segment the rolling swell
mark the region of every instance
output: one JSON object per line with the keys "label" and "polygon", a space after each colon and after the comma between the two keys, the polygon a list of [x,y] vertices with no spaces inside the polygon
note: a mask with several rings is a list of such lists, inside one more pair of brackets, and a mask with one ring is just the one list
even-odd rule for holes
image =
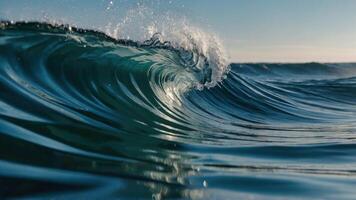
{"label": "rolling swell", "polygon": [[[194,49],[186,49],[171,42],[161,40],[159,34],[144,42],[113,39],[102,33],[73,27],[40,23],[16,23],[2,22],[0,26],[0,153],[1,183],[10,186],[0,190],[2,197],[21,197],[36,196],[44,198],[58,195],[59,190],[63,198],[105,197],[172,198],[215,198],[230,194],[237,195],[249,194],[267,197],[291,195],[299,197],[352,197],[355,180],[355,159],[356,73],[355,64],[232,64],[228,66],[219,58],[219,54],[209,54],[192,41]],[[21,184],[20,190],[15,192],[15,186]]]}

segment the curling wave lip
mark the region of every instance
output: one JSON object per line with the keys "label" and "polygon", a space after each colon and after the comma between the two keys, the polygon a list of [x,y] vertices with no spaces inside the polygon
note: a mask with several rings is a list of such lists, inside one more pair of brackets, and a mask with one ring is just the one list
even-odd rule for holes
{"label": "curling wave lip", "polygon": [[99,32],[61,25],[33,22],[1,22],[0,29],[0,173],[2,184],[10,186],[0,190],[1,197],[24,198],[36,197],[41,198],[59,197],[66,198],[170,198],[214,199],[252,196],[256,198],[329,198],[337,196],[346,199],[354,194],[355,160],[356,73],[355,64],[237,64],[225,65],[225,59],[216,43],[199,31],[193,33],[189,31],[172,41],[165,41],[161,33],[154,34],[152,38],[143,42],[128,40],[117,40]]}

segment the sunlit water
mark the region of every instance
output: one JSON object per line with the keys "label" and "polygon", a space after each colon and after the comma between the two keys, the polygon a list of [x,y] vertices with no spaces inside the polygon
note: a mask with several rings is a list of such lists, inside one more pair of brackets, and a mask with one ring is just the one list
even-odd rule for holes
{"label": "sunlit water", "polygon": [[149,199],[181,198],[202,199],[306,199],[354,199],[356,195],[356,64],[226,64],[217,43],[205,46],[191,34],[182,43],[163,42],[158,34],[144,42],[113,39],[101,33],[72,27],[35,23],[13,23],[3,22],[0,27],[0,197],[27,198],[86,199],[136,198]]}

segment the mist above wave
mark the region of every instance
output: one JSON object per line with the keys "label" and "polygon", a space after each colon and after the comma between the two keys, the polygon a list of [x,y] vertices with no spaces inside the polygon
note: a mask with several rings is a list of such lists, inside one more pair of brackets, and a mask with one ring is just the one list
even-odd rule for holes
{"label": "mist above wave", "polygon": [[124,18],[117,23],[108,23],[105,29],[105,33],[116,39],[120,39],[124,38],[143,42],[152,46],[159,46],[168,45],[173,48],[180,50],[180,55],[183,61],[182,64],[191,70],[204,72],[202,73],[209,76],[203,79],[207,79],[198,87],[202,88],[204,86],[210,87],[214,86],[225,77],[226,74],[229,70],[228,57],[220,39],[213,33],[205,31],[198,26],[190,23],[188,19],[183,16],[178,16],[167,12],[163,14],[157,14],[154,10],[143,5],[138,4],[137,7],[128,10]]}

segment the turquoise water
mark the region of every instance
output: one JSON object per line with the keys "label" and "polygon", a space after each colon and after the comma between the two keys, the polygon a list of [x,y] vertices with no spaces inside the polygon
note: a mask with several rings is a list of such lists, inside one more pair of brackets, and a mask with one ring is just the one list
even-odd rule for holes
{"label": "turquoise water", "polygon": [[296,64],[235,64],[225,65],[214,53],[206,54],[196,46],[188,50],[160,40],[158,35],[144,42],[113,39],[100,32],[44,23],[17,23],[1,22],[0,29],[0,193],[1,198],[80,199],[341,199],[355,199],[356,170],[356,64],[326,64],[318,63]]}

